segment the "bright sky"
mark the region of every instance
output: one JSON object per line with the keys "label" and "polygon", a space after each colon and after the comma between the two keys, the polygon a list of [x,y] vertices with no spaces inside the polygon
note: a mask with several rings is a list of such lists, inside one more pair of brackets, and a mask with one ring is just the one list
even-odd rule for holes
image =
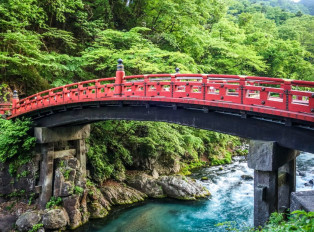
{"label": "bright sky", "polygon": [[291,1],[297,2],[301,1],[299,0],[293,0]]}

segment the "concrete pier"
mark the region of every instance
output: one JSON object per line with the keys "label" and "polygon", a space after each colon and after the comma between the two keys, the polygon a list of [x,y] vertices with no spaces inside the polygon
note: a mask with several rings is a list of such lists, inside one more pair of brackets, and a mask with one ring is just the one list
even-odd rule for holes
{"label": "concrete pier", "polygon": [[298,154],[296,150],[289,149],[281,146],[275,142],[257,141],[250,141],[250,148],[248,158],[248,167],[254,169],[254,227],[263,226],[269,218],[270,214],[276,211],[283,211],[289,208],[290,202],[290,196],[292,191],[295,191],[295,160]]}
{"label": "concrete pier", "polygon": [[45,208],[47,203],[53,195],[53,190],[54,182],[53,184],[54,168],[54,160],[58,158],[69,156],[73,156],[77,158],[80,162],[81,173],[86,176],[86,148],[85,139],[89,137],[90,133],[90,125],[85,125],[83,126],[59,127],[54,128],[36,127],[35,130],[35,136],[37,139],[37,151],[41,157],[40,168],[40,176],[38,186],[36,186],[40,193],[39,202],[40,207],[43,209]]}

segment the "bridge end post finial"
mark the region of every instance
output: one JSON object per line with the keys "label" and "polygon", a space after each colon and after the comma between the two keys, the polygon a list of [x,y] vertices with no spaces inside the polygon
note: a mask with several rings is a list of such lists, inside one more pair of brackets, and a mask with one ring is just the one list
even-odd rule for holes
{"label": "bridge end post finial", "polygon": [[180,69],[177,67],[175,68],[176,74],[179,74],[180,73]]}
{"label": "bridge end post finial", "polygon": [[121,57],[119,60],[118,58],[117,71],[124,71],[123,59],[122,61]]}
{"label": "bridge end post finial", "polygon": [[12,104],[12,110],[13,112],[12,113],[14,114],[16,110],[16,106],[18,101],[19,101],[18,91],[16,90],[13,91]]}
{"label": "bridge end post finial", "polygon": [[122,95],[122,91],[123,79],[125,75],[123,61],[122,59],[118,59],[117,69],[116,74],[115,83],[114,95],[116,96],[120,96]]}

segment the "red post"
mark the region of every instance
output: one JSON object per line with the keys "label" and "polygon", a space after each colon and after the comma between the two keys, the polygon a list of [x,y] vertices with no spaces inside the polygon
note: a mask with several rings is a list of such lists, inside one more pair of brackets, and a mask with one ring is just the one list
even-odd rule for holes
{"label": "red post", "polygon": [[244,104],[244,99],[246,95],[245,88],[246,82],[245,84],[246,80],[246,77],[240,76],[239,79],[239,84],[240,90],[239,88],[240,103],[243,104]]}
{"label": "red post", "polygon": [[291,80],[285,80],[283,85],[284,93],[284,97],[283,101],[284,99],[285,108],[288,112],[289,109],[289,105],[291,104],[292,97],[291,96]]}
{"label": "red post", "polygon": [[119,59],[118,62],[116,74],[116,77],[114,87],[115,85],[114,94],[116,96],[120,96],[122,95],[122,91],[123,79],[125,75],[123,61],[122,59]]}
{"label": "red post", "polygon": [[202,92],[203,94],[202,99],[205,100],[206,100],[207,88],[207,86],[206,86],[208,82],[208,75],[204,74],[202,76]]}
{"label": "red post", "polygon": [[12,107],[12,115],[15,114],[16,114],[16,107],[19,100],[18,93],[15,89],[13,92]]}

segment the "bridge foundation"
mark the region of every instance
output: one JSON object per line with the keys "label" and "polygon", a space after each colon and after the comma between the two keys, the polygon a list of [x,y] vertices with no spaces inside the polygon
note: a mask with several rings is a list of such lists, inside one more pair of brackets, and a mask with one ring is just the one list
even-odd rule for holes
{"label": "bridge foundation", "polygon": [[289,149],[281,146],[274,142],[259,141],[253,140],[250,143],[250,149],[248,157],[248,167],[254,169],[254,227],[263,226],[267,221],[271,213],[278,211],[282,212],[289,208],[290,204],[290,198],[291,192],[295,191],[295,160],[298,154],[296,150]]}
{"label": "bridge foundation", "polygon": [[86,125],[82,126],[62,127],[53,128],[39,127],[35,127],[35,136],[37,140],[37,144],[36,151],[41,155],[40,170],[40,174],[38,186],[40,194],[39,200],[39,204],[42,209],[44,209],[47,203],[53,195],[54,179],[54,160],[58,158],[62,158],[72,156],[78,159],[80,163],[80,171],[83,176],[87,175],[86,174],[86,148],[85,139],[89,137],[90,131],[90,125]]}

